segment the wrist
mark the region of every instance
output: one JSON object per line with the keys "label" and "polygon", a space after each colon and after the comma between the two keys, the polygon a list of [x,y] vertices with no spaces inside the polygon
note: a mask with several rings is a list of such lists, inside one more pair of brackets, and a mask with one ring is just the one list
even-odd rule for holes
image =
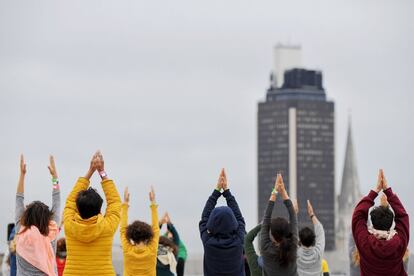
{"label": "wrist", "polygon": [[99,170],[98,172],[102,180],[104,180],[108,178],[108,176],[106,172],[104,171],[106,170],[101,169],[103,170]]}

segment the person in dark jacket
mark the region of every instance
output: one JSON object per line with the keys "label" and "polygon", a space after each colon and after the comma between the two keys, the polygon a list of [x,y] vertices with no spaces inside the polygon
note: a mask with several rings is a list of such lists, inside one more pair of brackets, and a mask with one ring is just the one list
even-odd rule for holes
{"label": "person in dark jacket", "polygon": [[[263,276],[297,276],[297,264],[296,264],[298,240],[298,230],[297,217],[291,200],[290,200],[284,185],[282,175],[278,173],[276,180],[275,186],[272,192],[264,215],[261,232],[260,233],[260,249],[263,260]],[[276,194],[280,194],[284,204],[288,210],[289,216],[289,222],[285,219],[280,217],[273,219],[271,219],[273,209],[276,198]]]}
{"label": "person in dark jacket", "polygon": [[[204,208],[199,226],[201,238],[204,249],[204,258],[203,267],[205,276],[245,276],[244,267],[243,247],[245,232],[245,222],[235,198],[228,189],[227,178],[224,169],[222,169],[216,188],[208,200]],[[222,195],[225,197],[228,206],[215,207],[218,199]],[[224,190],[222,194],[221,190]]]}
{"label": "person in dark jacket", "polygon": [[[391,275],[396,276],[406,276],[407,272],[404,270],[403,259],[409,240],[409,217],[398,197],[388,185],[382,169],[379,172],[377,184],[375,190],[371,190],[357,205],[354,211],[352,221],[352,231],[356,246],[358,250],[360,258],[360,268],[361,276],[387,276]],[[380,191],[384,191],[390,205],[394,211],[395,217],[389,207],[380,206],[374,207],[370,214],[372,224],[372,228],[368,228],[367,223],[369,209],[374,205],[374,201]],[[391,227],[395,220],[395,230]]]}

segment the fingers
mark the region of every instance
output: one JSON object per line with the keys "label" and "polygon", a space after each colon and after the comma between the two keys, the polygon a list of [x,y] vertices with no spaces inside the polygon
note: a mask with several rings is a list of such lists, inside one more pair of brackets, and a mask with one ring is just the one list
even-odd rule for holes
{"label": "fingers", "polygon": [[24,156],[22,153],[20,156],[20,165],[22,165],[23,166],[25,162],[24,160]]}
{"label": "fingers", "polygon": [[49,157],[50,166],[53,168],[55,168],[55,162],[54,157],[55,156],[51,155]]}

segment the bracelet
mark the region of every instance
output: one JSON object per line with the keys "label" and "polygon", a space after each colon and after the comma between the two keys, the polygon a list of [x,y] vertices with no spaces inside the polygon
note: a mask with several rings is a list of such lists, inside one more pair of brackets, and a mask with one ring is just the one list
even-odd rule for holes
{"label": "bracelet", "polygon": [[271,193],[273,195],[277,195],[278,193],[274,187]]}
{"label": "bracelet", "polygon": [[59,184],[59,180],[56,178],[52,177],[52,184],[54,185],[58,185]]}
{"label": "bracelet", "polygon": [[54,184],[53,187],[54,190],[59,190],[60,188],[59,184]]}
{"label": "bracelet", "polygon": [[98,172],[101,178],[107,177],[107,173],[103,170],[104,171],[100,171]]}

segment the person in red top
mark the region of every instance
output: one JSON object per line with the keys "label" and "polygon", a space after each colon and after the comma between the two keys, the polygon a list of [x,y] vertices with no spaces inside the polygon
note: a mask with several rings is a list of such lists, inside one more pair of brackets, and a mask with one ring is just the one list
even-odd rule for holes
{"label": "person in red top", "polygon": [[[382,169],[379,172],[377,185],[375,189],[370,191],[357,205],[354,211],[352,221],[352,231],[355,242],[360,255],[360,264],[361,276],[406,276],[407,274],[404,269],[403,262],[403,257],[406,251],[409,240],[409,217],[398,197],[388,185]],[[380,191],[382,191],[386,194],[389,203],[395,214],[395,219],[393,213],[388,206],[386,207],[382,206],[374,207],[370,214],[372,223],[372,227],[367,227],[368,211],[374,205],[374,201]],[[394,220],[395,222],[395,230],[391,228]]]}
{"label": "person in red top", "polygon": [[64,269],[66,261],[67,250],[66,249],[66,242],[65,238],[60,238],[57,242],[56,260],[58,273],[58,276],[62,276],[63,274]]}

